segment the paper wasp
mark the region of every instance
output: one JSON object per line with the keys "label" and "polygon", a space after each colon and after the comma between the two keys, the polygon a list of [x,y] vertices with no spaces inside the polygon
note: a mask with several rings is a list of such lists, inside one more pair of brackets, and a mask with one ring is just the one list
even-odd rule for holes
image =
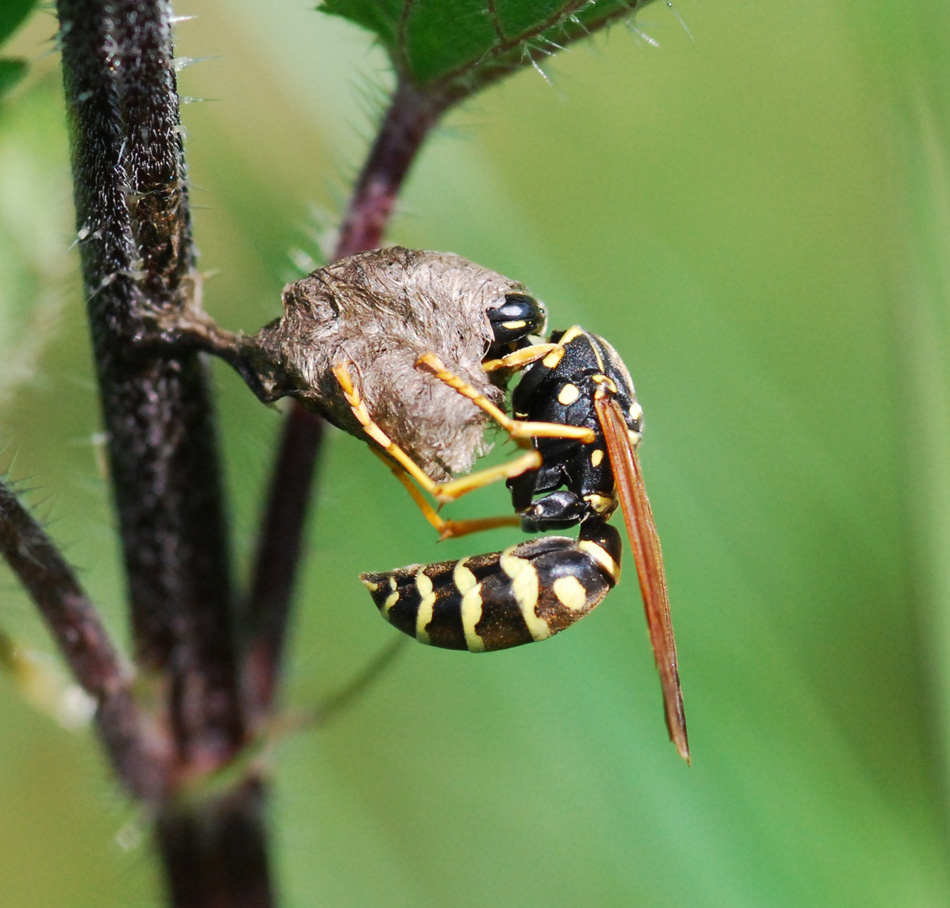
{"label": "paper wasp", "polygon": [[543,639],[572,624],[598,604],[619,578],[620,536],[606,522],[620,504],[633,548],[652,645],[662,685],[668,731],[681,756],[690,758],[662,555],[636,452],[642,433],[642,415],[627,368],[605,340],[576,326],[551,335],[550,343],[524,346],[484,364],[487,372],[521,371],[521,379],[511,396],[513,419],[497,412],[431,354],[421,357],[419,365],[490,413],[515,438],[528,438],[541,463],[507,478],[513,504],[526,532],[580,525],[579,538],[541,537],[495,553],[362,576],[384,618],[425,644],[486,652]]}
{"label": "paper wasp", "polygon": [[[578,540],[550,536],[468,559],[362,576],[386,619],[423,642],[476,651],[504,648],[549,637],[590,611],[619,579],[620,536],[606,523],[620,503],[633,547],[653,648],[662,683],[667,725],[680,754],[689,755],[661,552],[636,453],[643,417],[626,367],[606,341],[577,327],[553,334],[547,344],[530,340],[544,328],[545,309],[522,285],[456,255],[391,247],[344,258],[284,288],[282,316],[251,337],[222,330],[196,306],[168,321],[159,318],[143,342],[204,349],[229,361],[263,402],[290,395],[343,430],[370,441],[443,537],[519,523],[528,532],[580,525]],[[441,504],[503,477],[507,480],[517,516],[461,521],[445,521],[422,492]],[[499,467],[467,474],[483,446],[484,425],[489,417],[531,450]],[[517,372],[521,376],[512,396],[512,417],[501,409],[507,384]]]}

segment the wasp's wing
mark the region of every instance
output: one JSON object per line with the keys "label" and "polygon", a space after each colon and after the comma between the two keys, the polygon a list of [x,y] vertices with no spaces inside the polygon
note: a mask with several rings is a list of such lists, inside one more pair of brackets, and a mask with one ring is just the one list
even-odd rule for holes
{"label": "wasp's wing", "polygon": [[666,581],[660,545],[636,452],[630,441],[627,426],[620,407],[612,396],[595,398],[596,411],[603,431],[619,497],[636,563],[649,632],[663,691],[666,721],[671,739],[682,757],[689,762],[689,749]]}

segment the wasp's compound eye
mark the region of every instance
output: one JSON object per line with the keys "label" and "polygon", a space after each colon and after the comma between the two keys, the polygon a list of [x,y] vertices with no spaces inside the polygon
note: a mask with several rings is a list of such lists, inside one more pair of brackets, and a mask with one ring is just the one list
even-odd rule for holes
{"label": "wasp's compound eye", "polygon": [[543,330],[546,319],[546,311],[544,305],[538,300],[526,294],[516,293],[508,293],[502,305],[488,310],[487,314],[491,325],[494,338],[494,345],[503,345],[513,343],[523,339],[529,335],[539,333]]}

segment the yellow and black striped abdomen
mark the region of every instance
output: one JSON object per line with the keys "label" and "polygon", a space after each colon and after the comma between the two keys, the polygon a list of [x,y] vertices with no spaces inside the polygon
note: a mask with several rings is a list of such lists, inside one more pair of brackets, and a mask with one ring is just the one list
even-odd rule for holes
{"label": "yellow and black striped abdomen", "polygon": [[599,604],[619,578],[620,541],[617,532],[606,524],[584,526],[578,541],[565,537],[543,537],[518,544],[502,551],[427,565],[413,565],[392,571],[360,575],[384,618],[400,630],[424,643],[444,648],[481,652],[508,648],[547,638],[573,624]]}

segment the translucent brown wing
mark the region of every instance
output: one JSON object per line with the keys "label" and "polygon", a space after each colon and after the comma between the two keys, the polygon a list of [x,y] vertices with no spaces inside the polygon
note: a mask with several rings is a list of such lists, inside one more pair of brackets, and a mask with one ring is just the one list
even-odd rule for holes
{"label": "translucent brown wing", "polygon": [[662,554],[636,451],[631,443],[622,410],[612,396],[597,396],[595,400],[595,407],[604,435],[617,490],[636,564],[649,632],[663,691],[666,722],[670,736],[680,755],[689,763],[690,759],[685,718]]}

